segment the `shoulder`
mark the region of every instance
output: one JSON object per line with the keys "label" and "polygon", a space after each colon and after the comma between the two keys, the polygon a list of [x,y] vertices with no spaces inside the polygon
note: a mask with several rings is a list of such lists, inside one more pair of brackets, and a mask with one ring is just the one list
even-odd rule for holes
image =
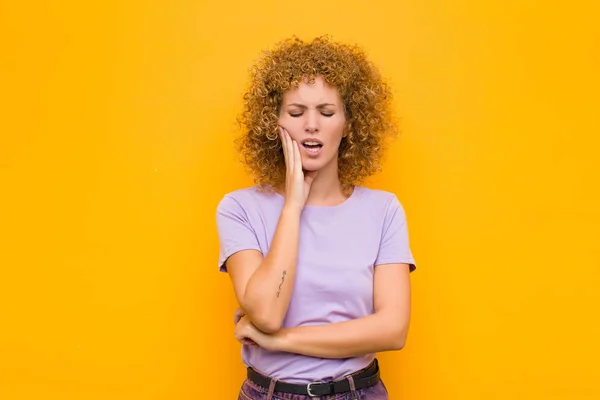
{"label": "shoulder", "polygon": [[405,210],[397,194],[393,192],[383,190],[364,188],[366,187],[358,187],[357,197],[358,199],[355,204],[356,211],[365,215],[365,217],[376,223],[386,226],[395,221],[402,221],[406,219],[406,215]]}
{"label": "shoulder", "polygon": [[245,211],[248,212],[259,208],[266,203],[277,201],[278,195],[277,193],[271,192],[256,185],[254,186],[238,189],[225,194],[220,200],[217,206],[217,212]]}
{"label": "shoulder", "polygon": [[354,188],[357,190],[357,196],[364,207],[375,208],[379,210],[385,210],[399,208],[403,208],[397,195],[393,192],[377,189],[366,188],[362,186],[358,186]]}

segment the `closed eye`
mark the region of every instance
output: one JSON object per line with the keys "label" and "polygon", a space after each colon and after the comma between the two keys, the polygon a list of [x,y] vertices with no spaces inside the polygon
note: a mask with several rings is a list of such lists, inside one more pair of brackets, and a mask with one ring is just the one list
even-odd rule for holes
{"label": "closed eye", "polygon": [[[294,118],[302,116],[303,113],[290,113],[289,115]],[[334,113],[321,113],[322,115],[326,117],[330,117],[334,115]]]}

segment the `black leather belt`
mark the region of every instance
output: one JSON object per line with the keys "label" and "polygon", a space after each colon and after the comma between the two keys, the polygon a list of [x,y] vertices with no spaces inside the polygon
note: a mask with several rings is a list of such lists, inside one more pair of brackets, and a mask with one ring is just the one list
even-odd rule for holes
{"label": "black leather belt", "polygon": [[[310,397],[315,397],[350,392],[350,383],[347,377],[333,382],[312,382],[308,384],[295,384],[278,381],[276,382],[274,392],[280,392],[293,394],[306,395]],[[353,379],[356,390],[376,385],[380,380],[380,373],[377,359],[374,359],[372,363],[367,367],[351,375]],[[257,385],[262,387],[268,389],[272,378],[263,375],[251,368],[247,368],[247,375],[248,379]]]}

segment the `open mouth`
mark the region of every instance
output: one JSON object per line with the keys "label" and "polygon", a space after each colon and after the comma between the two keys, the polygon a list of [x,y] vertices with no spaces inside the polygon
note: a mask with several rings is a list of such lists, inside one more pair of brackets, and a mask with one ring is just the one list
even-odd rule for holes
{"label": "open mouth", "polygon": [[308,152],[313,153],[317,153],[323,146],[323,145],[320,141],[314,140],[306,140],[302,142],[302,145]]}

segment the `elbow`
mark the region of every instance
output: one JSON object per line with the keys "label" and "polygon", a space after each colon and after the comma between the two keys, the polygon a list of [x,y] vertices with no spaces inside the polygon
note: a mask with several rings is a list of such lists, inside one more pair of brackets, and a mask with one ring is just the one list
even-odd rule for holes
{"label": "elbow", "polygon": [[265,333],[270,334],[278,332],[282,327],[283,319],[266,310],[255,309],[247,306],[246,309],[248,317],[255,327],[261,331]]}
{"label": "elbow", "polygon": [[403,349],[405,347],[407,340],[407,331],[404,329],[401,330],[393,332],[393,334],[390,340],[390,350],[394,351],[398,351]]}
{"label": "elbow", "polygon": [[402,350],[405,346],[406,342],[405,338],[396,338],[391,344],[391,350],[396,351]]}
{"label": "elbow", "polygon": [[251,319],[256,328],[263,332],[268,334],[272,334],[277,332],[281,329],[282,325],[282,321],[279,321],[274,318],[256,318],[255,320]]}

